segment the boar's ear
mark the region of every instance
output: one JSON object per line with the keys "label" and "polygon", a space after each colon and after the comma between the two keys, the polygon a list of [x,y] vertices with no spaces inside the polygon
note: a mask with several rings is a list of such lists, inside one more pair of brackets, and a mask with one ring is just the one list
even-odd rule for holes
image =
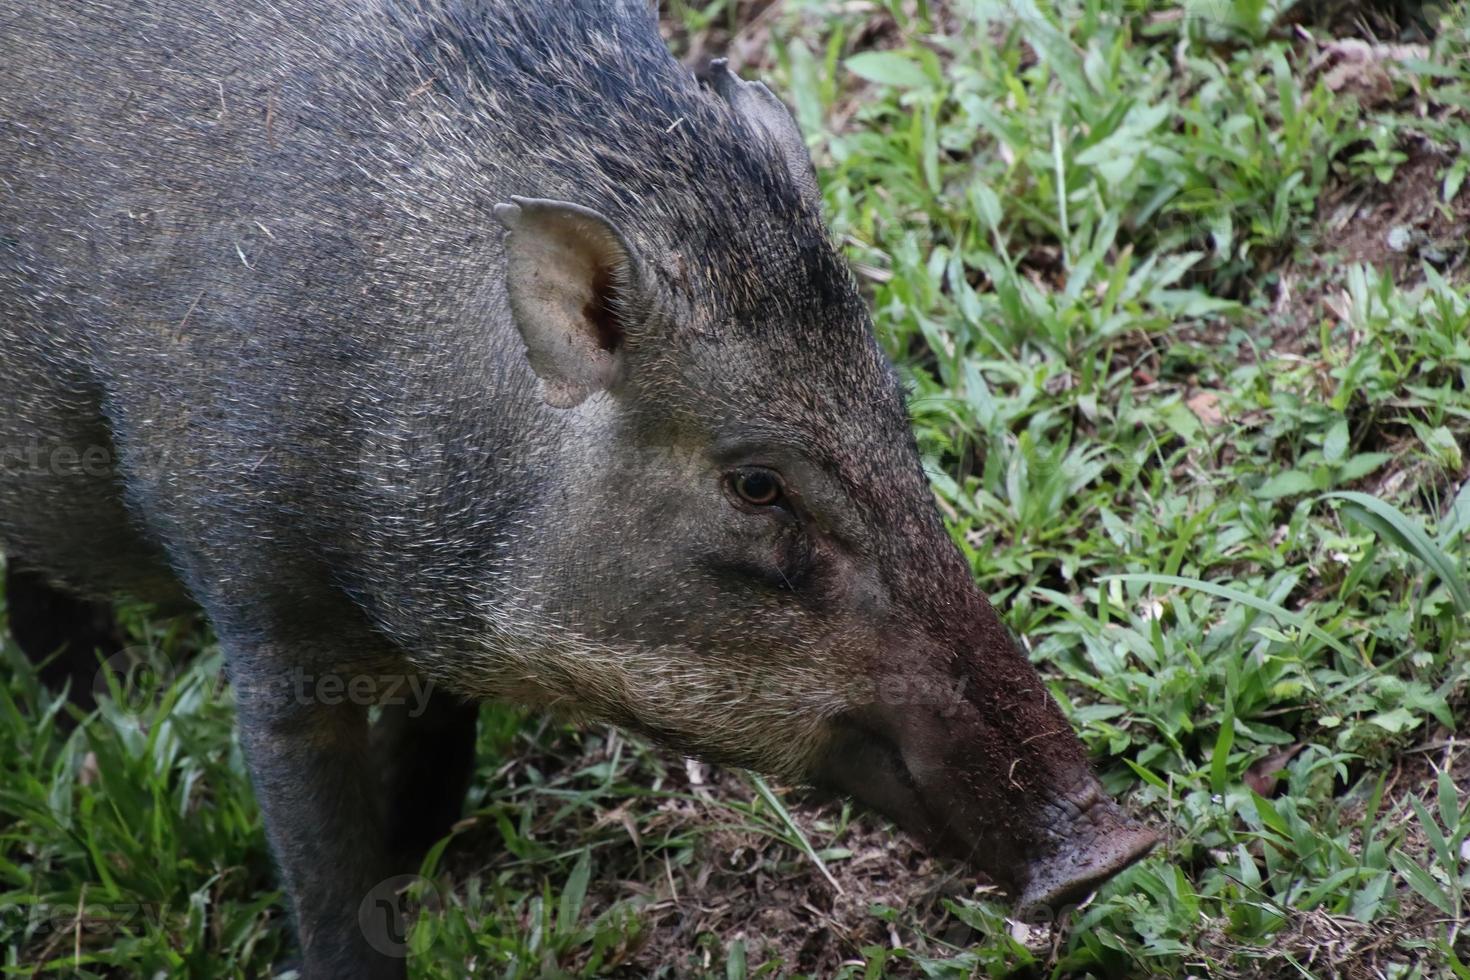
{"label": "boar's ear", "polygon": [[638,271],[631,247],[610,221],[598,212],[569,202],[513,197],[510,203],[496,204],[493,214],[505,226],[506,284],[512,318],[526,346],[528,364],[542,381],[545,400],[555,407],[572,408],[594,392],[610,387],[616,380],[625,333],[625,319]]}
{"label": "boar's ear", "polygon": [[758,134],[764,134],[781,153],[801,192],[810,198],[820,196],[814,168],[802,134],[787,108],[762,82],[744,82],[729,69],[727,58],[713,59],[701,74],[701,81],[710,87],[736,110]]}

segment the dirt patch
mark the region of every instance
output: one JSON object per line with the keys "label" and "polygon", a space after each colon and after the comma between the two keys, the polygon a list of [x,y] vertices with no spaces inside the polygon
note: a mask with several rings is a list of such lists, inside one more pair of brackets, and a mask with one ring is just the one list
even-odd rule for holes
{"label": "dirt patch", "polygon": [[1410,287],[1423,280],[1423,262],[1455,281],[1470,276],[1470,192],[1462,191],[1449,203],[1442,202],[1442,174],[1452,157],[1426,140],[1417,140],[1408,149],[1408,156],[1389,183],[1336,180],[1319,199],[1316,239],[1310,249],[1279,269],[1269,334],[1262,338],[1274,353],[1301,354],[1317,348],[1319,328],[1324,319],[1345,320],[1348,311],[1341,293],[1343,268],[1349,264],[1365,264],[1390,277],[1402,287]]}
{"label": "dirt patch", "polygon": [[[586,915],[597,915],[619,903],[634,909],[641,928],[638,942],[626,951],[613,974],[626,977],[725,975],[725,958],[734,942],[743,941],[750,970],[773,960],[781,964],[778,974],[834,975],[846,962],[863,962],[863,948],[901,946],[920,955],[942,955],[934,940],[960,947],[977,939],[974,931],[947,911],[946,899],[999,897],[1000,892],[974,875],[926,857],[906,838],[880,819],[859,813],[845,822],[841,805],[795,795],[785,798],[792,817],[816,849],[831,849],[825,862],[831,880],[789,840],[768,807],[749,814],[756,792],[741,775],[653,749],[661,764],[657,781],[665,798],[633,797],[615,807],[562,808],[555,800],[533,807],[536,815],[527,834],[550,853],[561,854],[595,845],[596,866],[585,904]],[[518,889],[537,895],[552,866],[510,854],[491,815],[464,824],[442,860],[446,886],[459,890],[471,879],[502,880],[511,875]],[[581,748],[566,736],[556,739],[549,752],[514,758],[496,776],[513,784],[531,767],[541,781],[607,764],[610,740],[588,739]],[[641,770],[625,774],[628,780],[650,784],[656,777]],[[885,976],[907,976],[910,963],[892,963]],[[1050,929],[1031,930],[1037,943],[1051,943]]]}
{"label": "dirt patch", "polygon": [[1470,194],[1460,193],[1448,204],[1441,200],[1442,171],[1454,158],[1424,141],[1418,141],[1389,184],[1340,185],[1327,193],[1321,205],[1324,216],[1322,227],[1324,252],[1342,261],[1368,264],[1392,275],[1396,281],[1418,277],[1419,262],[1426,262],[1447,275],[1463,274],[1470,251]]}
{"label": "dirt patch", "polygon": [[[634,974],[646,975],[661,966],[674,968],[676,975],[707,968],[722,972],[718,959],[712,962],[706,937],[717,938],[721,948],[743,939],[751,966],[775,959],[784,969],[822,976],[834,974],[844,962],[859,959],[862,947],[922,944],[921,938],[870,913],[875,906],[922,912],[929,929],[941,929],[945,916],[941,899],[973,893],[953,874],[949,874],[887,829],[860,818],[842,837],[841,846],[852,856],[827,863],[837,888],[783,842],[743,829],[718,829],[705,834],[693,872],[646,909],[649,941],[631,965]],[[832,809],[798,806],[792,814],[816,840],[825,837],[811,825],[836,816]],[[738,792],[741,787],[723,786],[719,793]]]}

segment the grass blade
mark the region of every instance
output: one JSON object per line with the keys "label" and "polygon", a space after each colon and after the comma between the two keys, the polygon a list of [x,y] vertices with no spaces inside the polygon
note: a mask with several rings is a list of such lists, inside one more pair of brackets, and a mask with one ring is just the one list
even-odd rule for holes
{"label": "grass blade", "polygon": [[583,848],[562,890],[558,908],[558,929],[565,932],[573,929],[580,917],[590,878],[590,848]]}
{"label": "grass blade", "polygon": [[1211,755],[1211,783],[1213,794],[1221,795],[1225,792],[1228,774],[1228,755],[1233,744],[1234,732],[1234,706],[1228,690],[1225,696],[1224,709],[1219,734]]}
{"label": "grass blade", "polygon": [[1461,567],[1431,540],[1423,528],[1392,505],[1368,494],[1350,491],[1339,491],[1321,495],[1318,499],[1337,499],[1343,501],[1341,510],[1344,515],[1370,529],[1379,537],[1393,543],[1416,558],[1444,583],[1459,615],[1470,613],[1470,588],[1466,584]]}
{"label": "grass blade", "polygon": [[845,894],[844,890],[831,874],[829,870],[813,847],[803,831],[762,777],[756,773],[747,771],[747,776],[763,801],[769,806],[797,843],[802,851],[832,886],[836,893],[840,895]]}
{"label": "grass blade", "polygon": [[1455,913],[1452,902],[1441,887],[1429,873],[1401,852],[1396,850],[1390,852],[1389,858],[1409,886],[1423,898],[1448,916],[1454,917]]}

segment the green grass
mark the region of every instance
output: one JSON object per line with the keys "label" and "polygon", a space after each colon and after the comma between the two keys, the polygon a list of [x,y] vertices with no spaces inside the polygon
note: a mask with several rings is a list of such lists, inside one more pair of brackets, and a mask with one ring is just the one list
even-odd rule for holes
{"label": "green grass", "polygon": [[[1470,728],[1467,537],[1470,533],[1470,188],[1470,12],[1446,5],[1430,46],[1386,72],[1390,89],[1375,96],[1328,84],[1325,30],[1264,0],[1204,0],[1179,6],[1128,0],[824,3],[789,0],[760,15],[731,3],[673,5],[672,33],[717,48],[730,33],[796,110],[818,162],[829,216],[872,298],[879,333],[910,386],[913,423],[953,535],[1094,752],[1105,783],[1166,833],[1163,848],[1107,886],[1058,933],[1008,921],[1006,904],[953,869],[922,863],[877,820],[768,791],[741,774],[689,771],[681,760],[608,730],[573,730],[499,706],[483,712],[481,770],[463,829],[424,865],[434,885],[414,934],[416,975],[678,975],[1091,975],[1470,976],[1470,756],[1456,734]],[[290,956],[282,911],[209,640],[133,618],[162,690],[107,707],[70,735],[13,649],[0,673],[0,945],[6,974],[253,976]],[[818,926],[824,953],[800,948]]]}

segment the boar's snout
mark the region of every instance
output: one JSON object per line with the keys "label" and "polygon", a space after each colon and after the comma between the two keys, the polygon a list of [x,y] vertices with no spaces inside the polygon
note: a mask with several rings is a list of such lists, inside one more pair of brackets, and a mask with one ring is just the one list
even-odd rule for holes
{"label": "boar's snout", "polygon": [[1069,804],[1062,806],[1063,816],[1053,825],[1058,832],[1051,849],[1028,859],[1023,869],[1024,885],[1016,905],[1024,912],[1031,909],[1059,911],[1069,904],[1079,900],[1092,890],[1148,853],[1157,843],[1157,834],[1127,816],[1115,802],[1106,796],[1094,779],[1086,789],[1086,799],[1079,808]]}
{"label": "boar's snout", "polygon": [[1008,644],[1006,651],[973,658],[933,657],[911,660],[905,669],[924,672],[930,663],[942,664],[949,679],[958,661],[969,680],[946,702],[874,703],[858,706],[833,721],[827,746],[817,761],[814,782],[850,796],[889,817],[935,852],[963,859],[1012,892],[1022,912],[1055,914],[1149,852],[1157,835],[1128,816],[1105,792],[1091,771],[1079,740],[1025,657]]}

